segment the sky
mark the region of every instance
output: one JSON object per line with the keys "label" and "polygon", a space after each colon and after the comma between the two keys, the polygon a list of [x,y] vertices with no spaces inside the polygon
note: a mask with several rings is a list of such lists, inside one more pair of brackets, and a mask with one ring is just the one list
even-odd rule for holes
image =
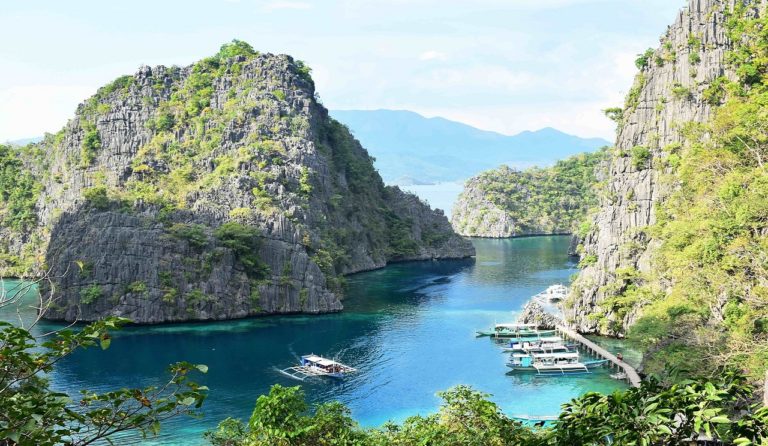
{"label": "sky", "polygon": [[101,0],[2,0],[0,7],[0,137],[0,141],[32,137],[59,130],[74,113],[76,106],[103,85],[122,75],[135,73],[140,65],[186,65],[217,52],[220,45],[235,38],[245,40],[260,52],[288,53],[312,66],[318,94],[328,109],[407,109],[429,116],[440,116],[506,134],[551,127],[580,136],[614,139],[614,126],[600,111],[621,104],[635,73],[634,58],[648,47],[658,46],[658,39],[686,1],[680,0],[184,0],[135,0],[114,2]]}

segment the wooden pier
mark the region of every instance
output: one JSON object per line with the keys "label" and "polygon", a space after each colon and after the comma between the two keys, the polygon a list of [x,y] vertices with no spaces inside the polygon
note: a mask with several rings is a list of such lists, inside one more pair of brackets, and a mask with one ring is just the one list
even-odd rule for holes
{"label": "wooden pier", "polygon": [[603,358],[609,360],[614,368],[620,369],[625,373],[627,381],[634,387],[640,387],[641,379],[639,375],[635,369],[624,361],[620,360],[614,355],[586,338],[575,331],[559,324],[556,328],[557,331],[568,338],[578,342],[593,354]]}

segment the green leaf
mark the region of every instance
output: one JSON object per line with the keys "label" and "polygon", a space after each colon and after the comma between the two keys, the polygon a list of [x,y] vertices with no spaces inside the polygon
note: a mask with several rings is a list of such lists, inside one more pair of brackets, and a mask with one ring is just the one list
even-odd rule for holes
{"label": "green leaf", "polygon": [[727,416],[721,415],[720,416],[716,416],[708,420],[712,423],[719,423],[723,424],[726,423],[730,423],[731,421]]}
{"label": "green leaf", "polygon": [[208,371],[208,366],[203,364],[199,364],[194,366],[202,373],[207,373]]}
{"label": "green leaf", "polygon": [[104,350],[108,349],[111,343],[111,338],[103,338],[101,339],[100,340],[100,347]]}

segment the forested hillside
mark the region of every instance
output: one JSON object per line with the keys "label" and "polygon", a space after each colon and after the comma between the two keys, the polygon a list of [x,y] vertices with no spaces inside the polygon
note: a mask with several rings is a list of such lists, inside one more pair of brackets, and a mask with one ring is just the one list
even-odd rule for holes
{"label": "forested hillside", "polygon": [[504,166],[485,172],[468,181],[452,212],[451,222],[455,230],[462,235],[499,238],[528,235],[572,233],[586,216],[589,209],[597,204],[595,188],[597,181],[596,170],[606,153],[604,149],[596,152],[580,154],[557,162],[554,166],[547,168],[533,168],[521,171]]}

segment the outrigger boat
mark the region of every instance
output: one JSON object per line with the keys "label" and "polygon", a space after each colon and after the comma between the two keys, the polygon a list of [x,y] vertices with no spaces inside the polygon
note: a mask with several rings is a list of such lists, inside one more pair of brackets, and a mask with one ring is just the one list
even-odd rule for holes
{"label": "outrigger boat", "polygon": [[282,370],[283,373],[291,377],[302,381],[308,377],[315,376],[324,376],[339,379],[343,379],[347,374],[356,372],[356,369],[338,362],[317,355],[311,354],[301,357],[300,365],[287,368]]}
{"label": "outrigger boat", "polygon": [[527,341],[510,342],[508,347],[501,348],[504,352],[526,353],[551,353],[575,351],[576,346],[573,344],[566,344],[558,337],[548,337],[537,340]]}
{"label": "outrigger boat", "polygon": [[589,369],[598,367],[608,362],[607,360],[594,360],[579,362],[579,352],[559,352],[555,353],[516,353],[512,355],[512,360],[506,365],[514,371],[534,371],[541,375],[558,374],[573,374],[590,373]]}
{"label": "outrigger boat", "polygon": [[503,323],[505,324],[496,324],[492,330],[480,330],[476,332],[478,336],[487,336],[499,338],[525,338],[538,339],[546,336],[550,336],[556,334],[556,330],[539,330],[536,324]]}
{"label": "outrigger boat", "polygon": [[559,302],[567,297],[568,293],[568,288],[561,284],[557,284],[549,287],[544,291],[532,297],[534,298],[532,299],[542,301],[548,303],[555,303]]}

